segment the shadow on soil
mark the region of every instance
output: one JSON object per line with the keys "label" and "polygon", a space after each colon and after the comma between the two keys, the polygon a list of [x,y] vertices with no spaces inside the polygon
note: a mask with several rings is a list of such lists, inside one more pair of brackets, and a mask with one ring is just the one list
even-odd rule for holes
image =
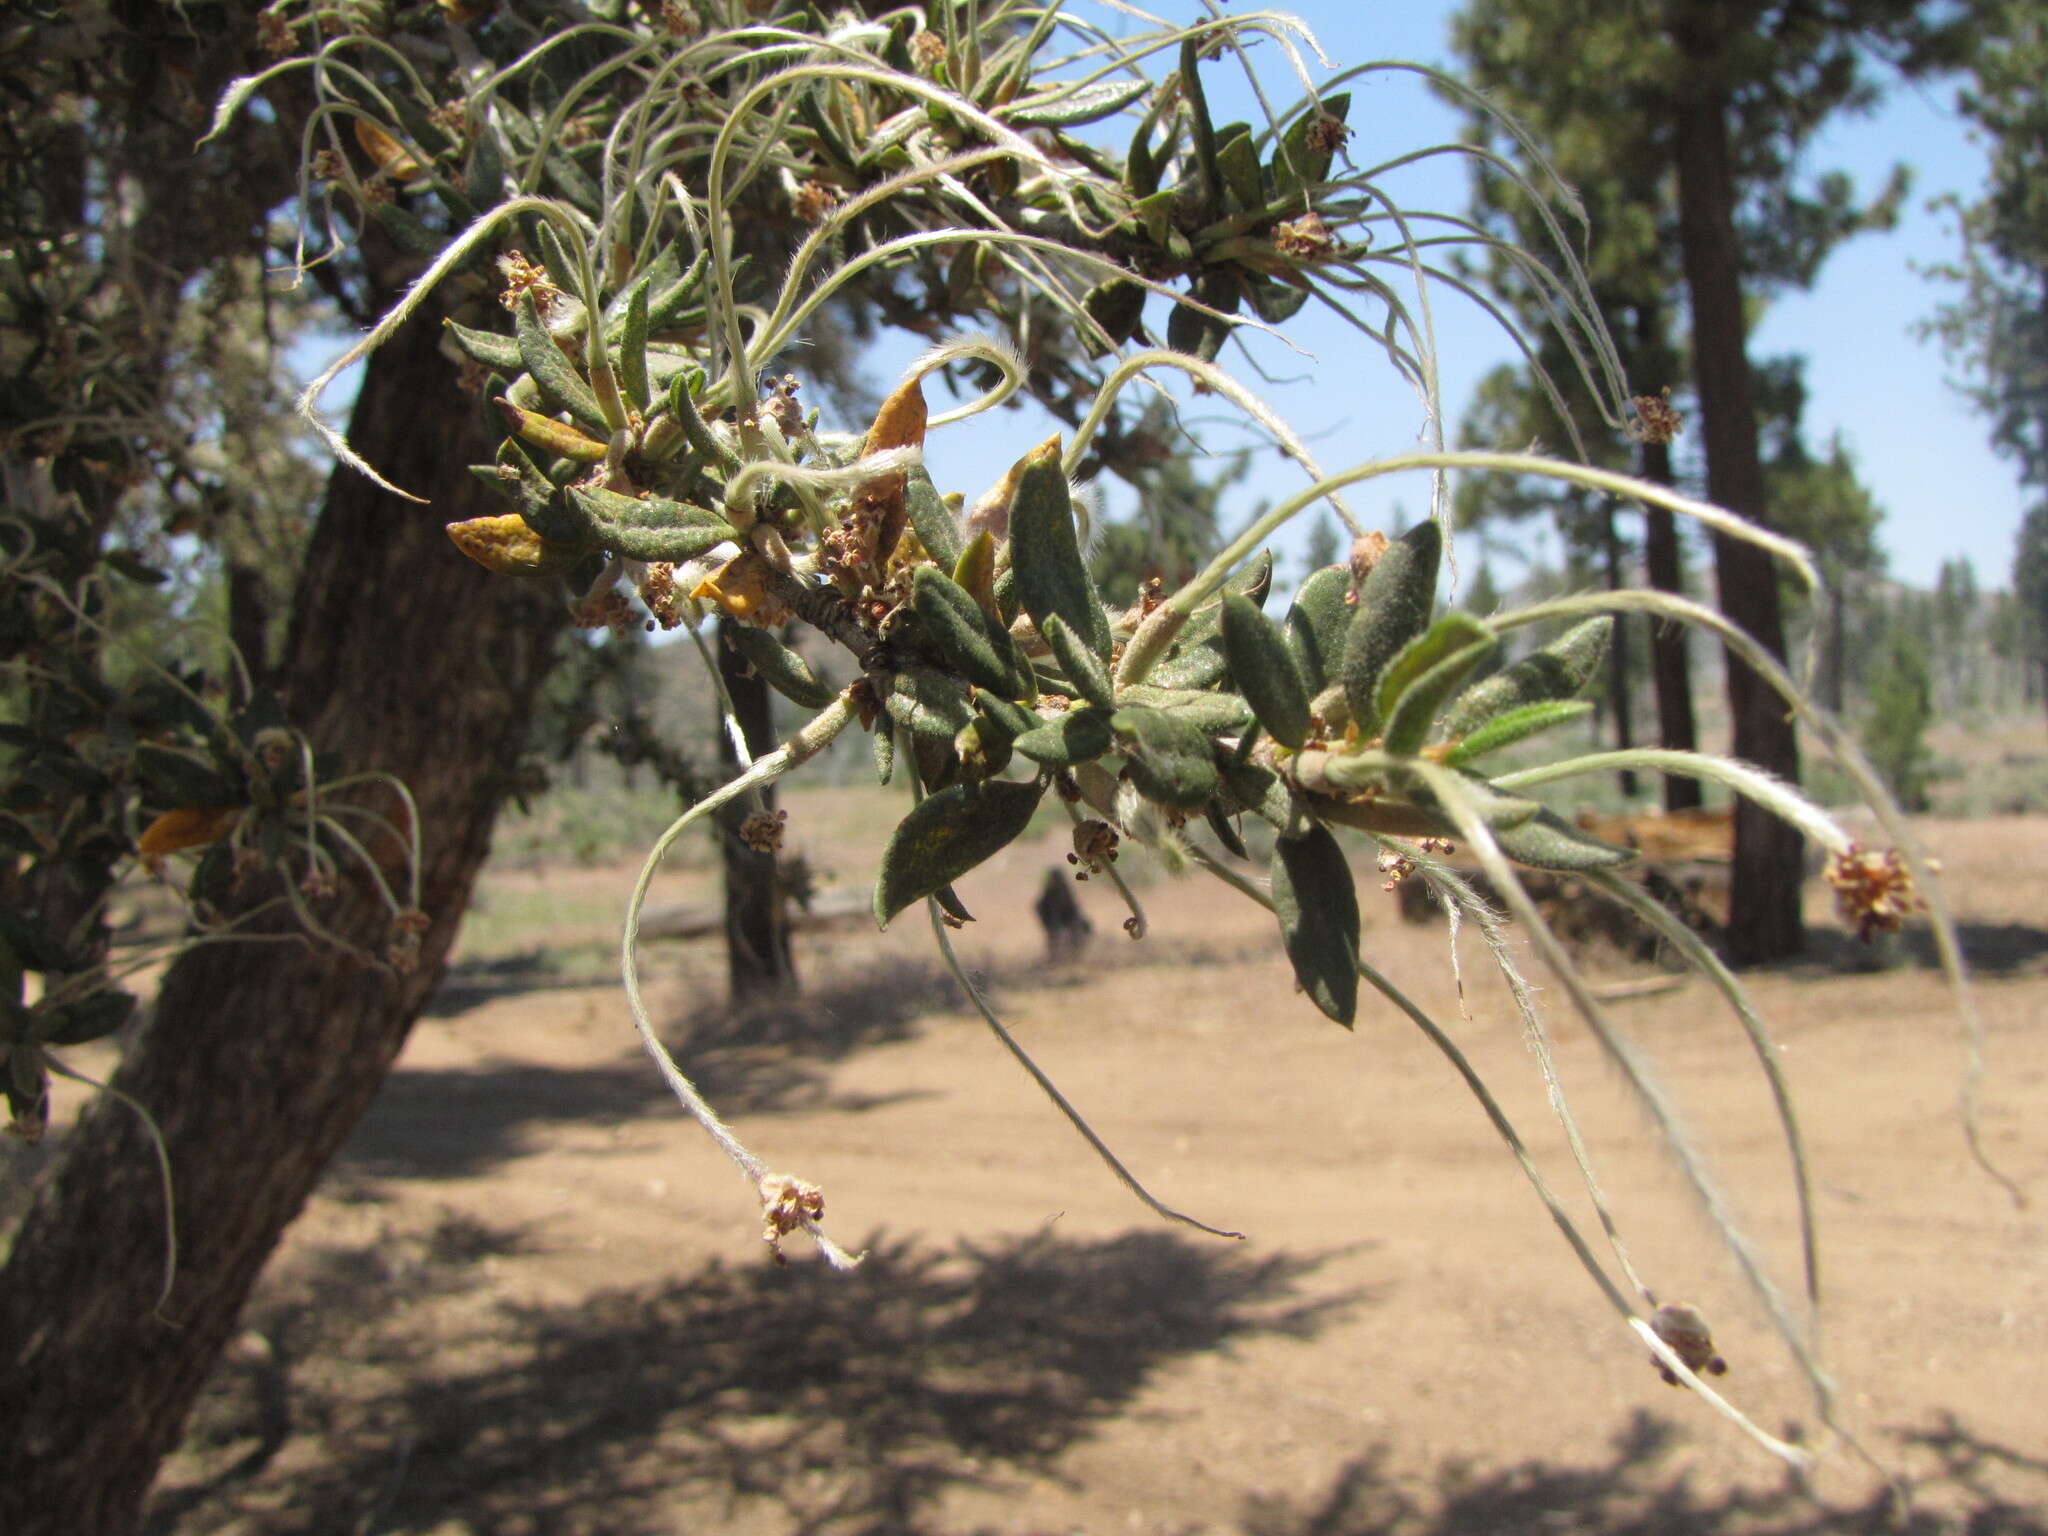
{"label": "shadow on soil", "polygon": [[1127,1406],[1154,1373],[1177,1358],[1259,1335],[1311,1339],[1329,1318],[1368,1296],[1304,1297],[1300,1284],[1322,1259],[1247,1256],[1241,1248],[1151,1232],[1083,1242],[1043,1236],[941,1252],[909,1241],[879,1241],[862,1269],[843,1277],[815,1264],[712,1266],[672,1284],[598,1293],[574,1306],[475,1305],[461,1294],[485,1283],[492,1257],[517,1248],[517,1236],[458,1221],[421,1236],[315,1255],[279,1274],[195,1415],[185,1450],[152,1511],[151,1536],[223,1529],[273,1536],[440,1530],[547,1536],[631,1536],[688,1529],[686,1509],[719,1523],[744,1504],[791,1531],[915,1533],[938,1494],[961,1483],[1002,1488],[1024,1473],[1052,1471],[1059,1453]]}
{"label": "shadow on soil", "polygon": [[[1573,1467],[1540,1461],[1495,1468],[1475,1462],[1446,1464],[1420,1499],[1409,1482],[1392,1477],[1384,1447],[1351,1461],[1322,1495],[1309,1500],[1254,1495],[1247,1503],[1242,1536],[1499,1536],[1556,1532],[1579,1536],[1971,1536],[2048,1536],[2041,1512],[2048,1504],[2048,1463],[1972,1437],[1951,1417],[1934,1428],[1895,1436],[1903,1451],[1936,1470],[1921,1476],[1914,1495],[1924,1507],[1901,1517],[1882,1494],[1862,1507],[1823,1506],[1791,1486],[1701,1495],[1684,1475],[1661,1468],[1681,1434],[1669,1423],[1639,1410],[1605,1459]],[[2033,1496],[2015,1501],[2011,1490],[2023,1484]]]}
{"label": "shadow on soil", "polygon": [[[1866,944],[1840,929],[1813,924],[1808,927],[1808,953],[1789,967],[1795,974],[1878,971],[1903,966],[1931,969],[1941,964],[1931,929],[1915,924],[1896,936],[1881,937],[1876,944]],[[1958,936],[1969,969],[1977,975],[2002,976],[2030,970],[2048,961],[2048,929],[2022,924],[1959,923]]]}
{"label": "shadow on soil", "polygon": [[[1322,1258],[1266,1257],[1153,1231],[1071,1243],[1045,1236],[945,1251],[883,1240],[857,1273],[716,1264],[670,1284],[599,1293],[571,1307],[476,1303],[498,1260],[519,1253],[519,1234],[451,1215],[429,1231],[319,1252],[276,1275],[194,1415],[189,1436],[152,1508],[148,1536],[193,1536],[229,1527],[245,1536],[343,1536],[428,1530],[514,1536],[645,1536],[728,1525],[829,1536],[938,1536],[938,1500],[951,1487],[1016,1491],[1015,1517],[985,1531],[1040,1532],[1021,1478],[1060,1475],[1060,1454],[1130,1406],[1154,1374],[1181,1357],[1264,1335],[1305,1340],[1371,1294],[1303,1295]],[[1895,1523],[1884,1504],[1822,1507],[1786,1486],[1704,1494],[1668,1461],[1682,1434],[1663,1420],[1639,1413],[1602,1459],[1490,1466],[1477,1459],[1443,1464],[1428,1483],[1395,1474],[1385,1446],[1355,1457],[1321,1492],[1244,1493],[1180,1532],[1214,1536],[1782,1536],[2047,1536],[2048,1462],[1975,1438],[1952,1418],[1894,1439],[1924,1469],[1917,1492],[1932,1512]]]}

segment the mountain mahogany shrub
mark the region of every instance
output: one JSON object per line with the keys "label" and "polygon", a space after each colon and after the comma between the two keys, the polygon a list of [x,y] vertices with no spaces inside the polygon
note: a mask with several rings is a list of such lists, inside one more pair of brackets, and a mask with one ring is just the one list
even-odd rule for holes
{"label": "mountain mahogany shrub", "polygon": [[[1215,361],[1236,330],[1282,323],[1311,302],[1375,337],[1393,368],[1425,383],[1435,372],[1412,294],[1436,277],[1436,252],[1358,163],[1344,91],[1328,89],[1258,123],[1215,123],[1204,82],[1263,45],[1307,82],[1305,29],[1262,12],[1110,37],[1078,7],[967,0],[860,10],[671,3],[655,6],[275,6],[265,30],[282,61],[229,93],[222,120],[273,78],[310,73],[308,210],[381,227],[424,262],[413,293],[307,397],[445,283],[472,298],[447,340],[506,436],[477,476],[503,493],[505,512],[450,526],[456,547],[496,573],[556,585],[583,624],[679,627],[721,615],[762,677],[815,716],[787,742],[693,805],[653,848],[628,908],[622,976],[641,1036],[673,1090],[758,1189],[771,1250],[802,1229],[835,1264],[857,1263],[823,1234],[824,1195],[748,1152],[664,1052],[642,1006],[634,941],[647,885],[666,847],[704,815],[799,767],[848,729],[872,733],[878,777],[911,793],[873,883],[879,925],[924,902],[940,948],[989,1024],[1123,1181],[1167,1216],[1022,1050],[954,959],[948,930],[972,920],[953,887],[1058,801],[1074,819],[1076,873],[1117,880],[1116,846],[1134,838],[1267,904],[1308,1005],[1350,1028],[1364,982],[1409,1016],[1460,1071],[1598,1285],[1664,1369],[1787,1460],[1807,1455],[1759,1431],[1699,1379],[1726,1368],[1696,1310],[1659,1301],[1621,1242],[1553,1078],[1553,1096],[1613,1249],[1603,1262],[1566,1212],[1458,1044],[1363,953],[1351,860],[1362,845],[1391,873],[1424,879],[1483,936],[1521,1002],[1546,1075],[1551,1052],[1494,911],[1441,858],[1456,845],[1476,859],[1668,1140],[1833,1422],[1809,1330],[1818,1293],[1807,1217],[1806,1314],[1794,1315],[1729,1222],[1666,1101],[1530,902],[1514,867],[1570,871],[1631,905],[1630,851],[1592,837],[1524,793],[1537,784],[1629,764],[1716,780],[1790,818],[1830,848],[1845,914],[1862,930],[1897,924],[1927,872],[1917,853],[1872,858],[1791,789],[1740,763],[1673,752],[1594,753],[1489,777],[1491,755],[1579,717],[1615,611],[1648,610],[1713,632],[1771,680],[1904,834],[1866,765],[1769,656],[1712,610],[1655,592],[1565,599],[1485,619],[1438,608],[1444,539],[1432,520],[1391,541],[1355,526],[1343,487],[1394,470],[1510,469],[1658,502],[1775,552],[1811,580],[1803,550],[1717,509],[1605,472],[1522,455],[1420,451],[1325,475],[1292,431]],[[1072,477],[1118,460],[1126,385],[1179,373],[1240,409],[1306,470],[1307,489],[1262,514],[1187,585],[1112,608],[1090,580]],[[917,362],[859,437],[823,431],[789,368],[805,335],[855,304],[930,334],[967,313],[1005,339],[948,341]],[[927,435],[1022,389],[1068,425],[986,486],[936,486],[921,461]],[[1533,253],[1512,253],[1553,293],[1575,355],[1622,428],[1627,396],[1562,238],[1553,277]],[[1354,527],[1350,557],[1277,596],[1267,542],[1291,518],[1326,501]],[[1672,941],[1727,991],[1777,1095],[1803,1211],[1809,1210],[1799,1132],[1761,1024],[1738,985],[1680,924]],[[842,649],[859,675],[834,691],[780,637],[797,623]],[[922,381],[955,367],[984,392],[934,417]],[[1512,629],[1548,624],[1554,633],[1512,666],[1475,681]],[[1263,881],[1241,869],[1245,819],[1269,823],[1276,853]],[[1361,295],[1386,311],[1378,330],[1355,318]],[[313,220],[313,255],[335,231]]]}

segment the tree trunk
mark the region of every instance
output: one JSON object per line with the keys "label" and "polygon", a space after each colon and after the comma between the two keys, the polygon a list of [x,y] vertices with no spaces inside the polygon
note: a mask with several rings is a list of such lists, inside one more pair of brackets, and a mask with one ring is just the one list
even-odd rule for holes
{"label": "tree trunk", "polygon": [[[420,904],[430,917],[415,970],[401,976],[352,954],[287,945],[211,945],[186,953],[166,975],[152,1018],[114,1078],[161,1126],[175,1180],[178,1275],[162,1306],[164,1214],[152,1151],[133,1113],[102,1096],[68,1136],[63,1159],[20,1228],[0,1294],[0,1528],[13,1536],[121,1536],[136,1529],[145,1495],[275,1244],[371,1101],[439,976],[483,857],[561,617],[539,591],[483,572],[448,547],[441,523],[502,509],[463,468],[492,452],[437,348],[439,326],[429,312],[370,360],[352,426],[353,442],[397,483],[434,498],[431,511],[398,501],[348,470],[332,479],[296,597],[291,637],[277,675],[295,721],[351,770],[381,769],[407,782],[419,802],[424,850]],[[352,881],[320,914],[332,930],[373,955],[391,938],[390,916]]]}
{"label": "tree trunk", "polygon": [[[1632,734],[1627,615],[1616,615],[1607,662],[1609,670],[1609,701],[1614,720],[1616,750],[1627,751],[1633,746]],[[1611,500],[1604,511],[1603,546],[1606,584],[1610,592],[1621,590],[1623,583],[1621,544]],[[1632,768],[1619,770],[1618,781],[1621,794],[1632,802],[1638,791],[1638,776]]]}
{"label": "tree trunk", "polygon": [[[778,876],[779,855],[771,849],[750,847],[740,830],[754,812],[753,804],[744,796],[717,812],[725,878],[725,917],[730,993],[736,1003],[794,992],[797,984],[783,889]],[[769,686],[727,641],[725,626],[735,621],[721,618],[717,648],[720,673],[752,758],[776,750]],[[741,768],[730,736],[721,718],[718,730],[722,761],[729,777]],[[776,809],[773,785],[762,789],[759,805],[771,817]]]}
{"label": "tree trunk", "polygon": [[[1695,751],[1698,745],[1691,689],[1688,629],[1678,622],[1653,619],[1649,627],[1649,651],[1662,747],[1670,750]],[[1683,596],[1682,560],[1675,515],[1668,508],[1644,504],[1646,574],[1653,589]],[[1699,779],[1672,775],[1664,777],[1664,804],[1667,812],[1697,809],[1703,802]],[[1647,442],[1642,445],[1643,478],[1667,486],[1675,484],[1668,444]]]}
{"label": "tree trunk", "polygon": [[[1768,523],[1733,219],[1734,190],[1728,129],[1729,99],[1717,82],[1720,39],[1687,29],[1715,7],[1681,7],[1680,45],[1691,63],[1697,93],[1681,98],[1674,119],[1683,264],[1691,309],[1694,359],[1704,431],[1710,499],[1759,523]],[[1803,949],[1801,839],[1795,829],[1745,800],[1737,800],[1728,940],[1732,960],[1748,965],[1790,957]],[[1725,659],[1735,755],[1795,783],[1799,767],[1796,733],[1784,701],[1731,651]],[[1718,532],[1714,538],[1718,596],[1723,612],[1775,656],[1786,654],[1776,572],[1769,554]]]}

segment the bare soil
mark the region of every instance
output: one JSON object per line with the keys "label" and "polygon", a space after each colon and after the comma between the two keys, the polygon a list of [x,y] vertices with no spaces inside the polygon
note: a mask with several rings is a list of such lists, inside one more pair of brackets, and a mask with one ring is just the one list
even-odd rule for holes
{"label": "bare soil", "polygon": [[[1882,1488],[1848,1448],[1828,1446],[1812,1499],[1684,1390],[1666,1386],[1579,1267],[1453,1070],[1394,1008],[1373,1000],[1348,1035],[1298,997],[1263,912],[1204,878],[1144,885],[1153,936],[1131,944],[1103,881],[1080,890],[1098,933],[1083,963],[1046,964],[1029,903],[1065,845],[1049,832],[962,883],[977,921],[958,940],[1025,1044],[1159,1199],[1247,1237],[1226,1242],[1153,1218],[1115,1182],[957,996],[918,917],[805,937],[803,1000],[741,1019],[722,1007],[722,958],[712,944],[651,946],[653,1000],[675,1050],[764,1159],[825,1187],[832,1231],[870,1256],[851,1277],[826,1271],[797,1238],[787,1268],[769,1262],[752,1193],[670,1100],[639,1053],[604,959],[628,872],[532,870],[494,876],[473,933],[487,936],[419,1029],[378,1105],[281,1252],[154,1505],[158,1533],[470,1536],[1233,1533],[1256,1536],[1815,1532],[1881,1529]],[[1855,972],[1847,943],[1823,935],[1813,961],[1754,979],[1806,1120],[1822,1227],[1827,1351],[1847,1418],[1875,1456],[1916,1484],[1915,1530],[2048,1531],[2048,1121],[2048,818],[1928,825],[1975,952],[1992,1062],[1981,1102],[1984,1147],[2036,1200],[2022,1210],[1970,1160],[1955,1110],[1963,1056],[1949,994],[1908,936],[1895,970]],[[1653,1290],[1700,1306],[1715,1324],[1730,1396],[1772,1431],[1825,1441],[1807,1390],[1647,1124],[1582,1026],[1558,1022],[1560,1069],[1634,1258]],[[1711,990],[1697,982],[1612,1005],[1681,1105],[1741,1225],[1797,1294],[1794,1208],[1784,1147],[1751,1050]],[[1596,1230],[1505,992],[1470,944],[1464,1019],[1439,927],[1405,927],[1364,871],[1368,953],[1456,1034],[1590,1232]],[[871,796],[796,796],[791,826],[814,861],[858,883],[884,830]],[[701,867],[662,881],[656,902],[705,899]],[[1594,959],[1609,984],[1652,975]]]}

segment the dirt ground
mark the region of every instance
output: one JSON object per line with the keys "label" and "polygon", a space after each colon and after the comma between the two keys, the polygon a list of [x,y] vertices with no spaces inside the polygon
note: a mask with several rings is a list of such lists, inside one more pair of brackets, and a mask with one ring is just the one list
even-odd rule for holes
{"label": "dirt ground", "polygon": [[[1839,1444],[1825,1453],[1815,1503],[1685,1391],[1665,1386],[1579,1267],[1454,1072],[1391,1006],[1371,1001],[1349,1035],[1296,996],[1263,912],[1205,879],[1144,884],[1154,935],[1134,945],[1101,881],[1080,889],[1098,932],[1083,963],[1049,967],[1028,904],[1063,845],[1052,835],[1009,851],[961,886],[979,920],[959,940],[1029,1049],[1161,1200],[1248,1237],[1226,1242],[1156,1220],[1120,1188],[957,997],[915,912],[879,938],[858,926],[802,940],[803,1002],[742,1020],[727,1015],[715,945],[651,945],[653,1000],[677,1053],[765,1160],[824,1186],[832,1231],[870,1256],[851,1277],[827,1272],[798,1238],[786,1269],[768,1262],[752,1193],[673,1104],[638,1051],[601,954],[629,880],[623,869],[493,875],[470,955],[273,1267],[155,1502],[165,1536],[557,1536],[1148,1533],[1320,1536],[1867,1531],[1883,1516],[1871,1473]],[[1848,971],[1843,943],[1756,982],[1806,1118],[1824,1246],[1826,1346],[1846,1417],[1878,1458],[1916,1482],[1919,1530],[2048,1531],[2048,1122],[2048,819],[1928,825],[1973,944],[1992,1053],[1982,1112],[1986,1148],[2035,1198],[2024,1211],[1970,1162],[1954,1109],[1963,1059],[1947,993],[1932,970]],[[1822,1438],[1807,1390],[1586,1030],[1558,1022],[1560,1069],[1634,1257],[1653,1290],[1698,1304],[1715,1323],[1730,1396],[1774,1432]],[[1681,1105],[1743,1227],[1797,1291],[1787,1158],[1753,1056],[1715,996],[1699,983],[1613,1005]],[[1439,927],[1406,927],[1365,879],[1368,954],[1454,1030],[1590,1231],[1595,1229],[1503,988],[1473,965],[1463,1022]],[[813,860],[858,884],[879,834],[872,798],[798,796],[791,828]],[[707,898],[701,867],[662,881],[656,902]],[[1605,983],[1649,976],[1611,961]]]}

